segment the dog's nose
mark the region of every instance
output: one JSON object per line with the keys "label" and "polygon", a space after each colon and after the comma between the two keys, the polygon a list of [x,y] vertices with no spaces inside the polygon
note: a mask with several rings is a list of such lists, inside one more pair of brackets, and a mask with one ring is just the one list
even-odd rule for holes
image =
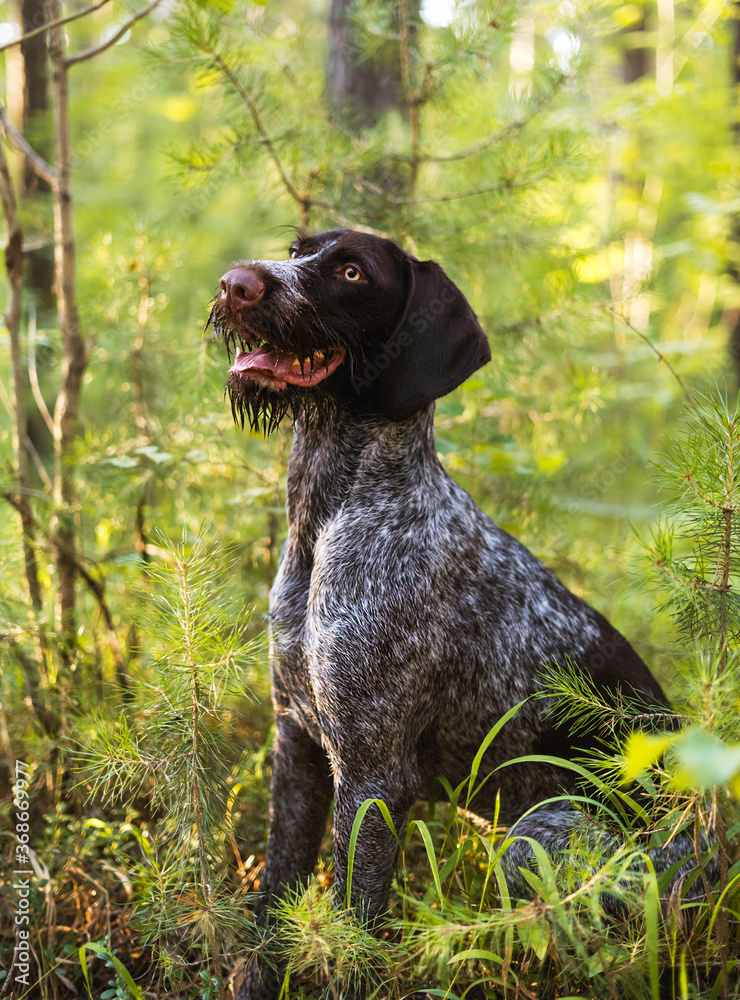
{"label": "dog's nose", "polygon": [[254,271],[244,267],[235,267],[228,272],[220,279],[221,298],[230,302],[233,308],[239,311],[255,305],[263,298],[265,291],[265,284]]}

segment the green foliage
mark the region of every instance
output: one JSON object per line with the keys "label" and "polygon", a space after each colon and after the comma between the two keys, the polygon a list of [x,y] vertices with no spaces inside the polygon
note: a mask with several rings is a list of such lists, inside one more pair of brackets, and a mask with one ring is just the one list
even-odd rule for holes
{"label": "green foliage", "polygon": [[[374,983],[398,980],[440,985],[433,995],[462,997],[477,984],[493,992],[537,988],[536,996],[584,995],[642,998],[737,995],[735,963],[730,961],[738,946],[737,900],[740,889],[740,861],[735,861],[738,811],[724,790],[738,791],[739,746],[728,741],[738,740],[736,642],[730,615],[717,615],[717,604],[709,587],[697,587],[703,601],[690,594],[692,616],[681,614],[682,589],[668,597],[677,622],[684,625],[678,639],[691,651],[698,642],[697,669],[684,668],[682,711],[654,716],[647,702],[626,696],[608,704],[572,663],[548,668],[543,678],[558,721],[599,733],[606,749],[594,759],[596,770],[567,762],[561,764],[578,769],[586,795],[570,800],[584,811],[567,850],[555,858],[527,837],[537,862],[523,873],[533,894],[530,902],[510,900],[501,859],[517,830],[480,829],[460,807],[473,799],[478,769],[456,789],[445,788],[449,804],[440,823],[432,808],[427,819],[413,819],[400,846],[399,890],[390,942],[375,955]],[[674,439],[669,452],[680,490],[666,513],[666,531],[675,531],[685,544],[693,576],[705,580],[707,565],[715,569],[714,585],[729,587],[736,576],[735,513],[732,493],[735,415],[715,393],[689,411],[683,438]],[[277,914],[290,942],[284,953],[291,974],[303,982],[308,973],[338,983],[355,982],[374,964],[359,941],[347,948],[350,935],[363,933],[345,913],[331,908],[316,883]],[[658,876],[650,853],[687,829],[697,839],[701,830],[710,839],[709,851],[697,846],[698,872],[676,882],[681,860]],[[362,835],[362,821],[368,809],[377,807],[396,836],[384,803],[370,799],[358,810],[351,845]],[[515,713],[515,708],[489,733],[477,759]],[[716,528],[711,503],[722,504],[721,532]],[[649,550],[659,575],[665,570],[662,554]],[[688,723],[683,730],[653,731],[681,720]],[[614,746],[632,729],[620,754]],[[615,923],[615,904],[624,917]]]}
{"label": "green foliage", "polygon": [[135,983],[121,962],[109,948],[99,943],[89,942],[79,949],[80,960],[88,992],[93,997],[87,969],[85,951],[92,951],[95,955],[106,959],[105,966],[113,970],[115,978],[109,981],[110,989],[104,991],[100,996],[101,1000],[143,1000],[143,995],[141,990]]}
{"label": "green foliage", "polygon": [[331,894],[322,892],[318,884],[314,883],[304,892],[290,894],[276,905],[275,914],[281,929],[279,944],[280,957],[287,962],[286,986],[290,986],[292,980],[304,981],[312,979],[331,984],[335,996],[342,989],[353,990],[365,985],[371,996],[382,996],[391,986],[390,980],[383,978],[394,951],[393,946],[379,939],[364,928],[346,910],[333,906]]}
{"label": "green foliage", "polygon": [[592,677],[579,669],[578,665],[568,659],[564,665],[555,663],[544,666],[541,672],[542,684],[541,698],[554,699],[549,707],[552,717],[559,723],[581,733],[597,731],[603,739],[613,742],[637,718],[645,728],[664,726],[680,718],[678,714],[669,710],[657,711],[644,696],[619,689],[612,700],[607,700],[600,694]]}
{"label": "green foliage", "polygon": [[[534,896],[530,902],[510,900],[500,858],[511,840],[494,829],[483,829],[455,807],[456,794],[439,818],[415,819],[403,841],[399,867],[399,894],[386,939],[371,939],[344,910],[331,907],[331,897],[316,884],[276,908],[281,930],[278,945],[287,964],[290,989],[323,979],[339,991],[342,985],[363,982],[372,995],[400,996],[412,985],[434,996],[463,997],[477,984],[497,996],[507,990],[534,990],[542,998],[593,990],[591,995],[649,997],[656,995],[661,923],[657,880],[649,868],[641,874],[645,855],[628,838],[618,847],[613,840],[600,841],[584,828],[561,858],[551,859],[535,841],[531,842],[538,859],[538,870],[526,872]],[[643,909],[649,919],[646,927],[635,914],[618,926],[603,910],[606,899],[618,899],[627,913]],[[424,865],[414,856],[422,841]]]}
{"label": "green foliage", "polygon": [[656,529],[649,553],[662,578],[666,606],[685,640],[701,639],[716,643],[722,648],[736,646],[740,635],[740,600],[736,592],[739,571],[740,531],[736,516],[740,508],[740,397],[733,408],[727,398],[715,394],[699,395],[687,434],[667,451],[663,463],[658,465],[659,483],[667,497],[667,509],[671,524]]}

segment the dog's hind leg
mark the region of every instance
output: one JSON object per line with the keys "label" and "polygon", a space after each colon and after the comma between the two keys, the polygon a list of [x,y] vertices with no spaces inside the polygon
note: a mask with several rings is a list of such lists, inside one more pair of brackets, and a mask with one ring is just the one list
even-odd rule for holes
{"label": "dog's hind leg", "polygon": [[[503,868],[510,894],[515,898],[531,898],[533,890],[522,870],[542,875],[532,840],[541,846],[554,866],[558,865],[566,856],[574,854],[576,837],[598,851],[602,857],[614,855],[621,841],[607,835],[604,829],[595,821],[591,822],[566,801],[558,801],[541,805],[517,821],[509,830],[506,837],[513,838],[503,856]],[[592,861],[597,857],[594,849]]]}
{"label": "dog's hind leg", "polygon": [[[333,782],[329,763],[325,750],[289,717],[283,716],[278,719],[278,731],[273,750],[273,764],[268,841],[260,897],[255,916],[258,925],[267,926],[269,922],[269,909],[291,888],[308,879],[317,861],[333,791]],[[258,954],[239,993],[239,1000],[277,1000],[282,980],[280,970],[267,962]]]}
{"label": "dog's hind leg", "polygon": [[[622,854],[609,871],[608,861],[613,860],[624,845],[624,836],[611,832],[594,816],[585,815],[565,802],[553,802],[539,807],[514,824],[507,835],[515,838],[503,855],[503,867],[510,893],[514,898],[532,898],[532,887],[521,869],[538,873],[539,867],[530,839],[540,843],[555,866],[568,857],[578,864],[578,871],[573,871],[569,880],[570,891],[574,891],[603,869],[603,877],[599,879],[604,888],[602,904],[606,913],[619,914],[624,912],[623,898],[625,889],[641,891],[642,873],[647,869],[645,853],[659,879],[669,885],[663,885],[664,899],[676,888],[684,898],[694,900],[704,898],[703,880],[697,877],[693,839],[686,833],[677,834],[665,847],[652,847],[642,850],[638,844],[632,853]],[[710,859],[704,871],[711,884],[717,877],[717,863]],[[702,838],[702,852],[707,849],[706,839]],[[659,878],[666,873],[670,873],[666,879]]]}

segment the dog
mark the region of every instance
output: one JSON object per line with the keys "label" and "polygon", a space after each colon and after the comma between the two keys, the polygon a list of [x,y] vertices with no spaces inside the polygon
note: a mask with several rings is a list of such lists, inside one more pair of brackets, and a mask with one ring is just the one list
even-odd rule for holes
{"label": "dog", "polygon": [[[539,559],[487,517],[442,467],[436,453],[433,426],[434,401],[457,387],[492,358],[486,336],[465,297],[436,262],[418,260],[388,239],[339,228],[314,235],[298,232],[286,261],[241,261],[222,277],[209,321],[234,355],[226,386],[236,421],[269,434],[288,415],[295,429],[287,480],[288,535],[270,597],[273,698],[277,722],[267,848],[256,919],[265,925],[273,904],[312,873],[334,799],[335,900],[345,900],[351,832],[358,809],[367,798],[384,801],[399,832],[410,808],[438,775],[455,787],[468,776],[474,756],[489,730],[514,704],[524,703],[489,746],[480,767],[482,775],[523,754],[573,758],[587,743],[557,725],[538,694],[543,664],[575,662],[604,697],[635,696],[657,713],[671,714],[667,698],[643,661],[604,616],[569,591]],[[500,794],[498,821],[540,841],[553,855],[566,848],[580,813],[561,800],[531,809],[557,793],[577,791],[572,772],[548,762],[504,767],[480,790],[471,807],[482,817],[493,818]],[[388,904],[397,843],[376,806],[367,811],[355,846],[350,906],[371,926]],[[282,973],[259,958],[249,969],[240,1000],[275,1000]],[[517,841],[506,860],[515,887],[518,868],[531,860],[526,841]]]}

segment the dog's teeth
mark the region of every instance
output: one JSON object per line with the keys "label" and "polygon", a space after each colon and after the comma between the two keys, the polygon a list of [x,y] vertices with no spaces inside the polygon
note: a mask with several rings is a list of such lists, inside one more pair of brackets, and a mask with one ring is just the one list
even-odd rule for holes
{"label": "dog's teeth", "polygon": [[[298,357],[292,362],[291,369],[297,372],[304,372],[311,369],[311,357],[306,355],[302,360]],[[314,365],[324,363],[324,354],[316,353],[313,358]]]}

